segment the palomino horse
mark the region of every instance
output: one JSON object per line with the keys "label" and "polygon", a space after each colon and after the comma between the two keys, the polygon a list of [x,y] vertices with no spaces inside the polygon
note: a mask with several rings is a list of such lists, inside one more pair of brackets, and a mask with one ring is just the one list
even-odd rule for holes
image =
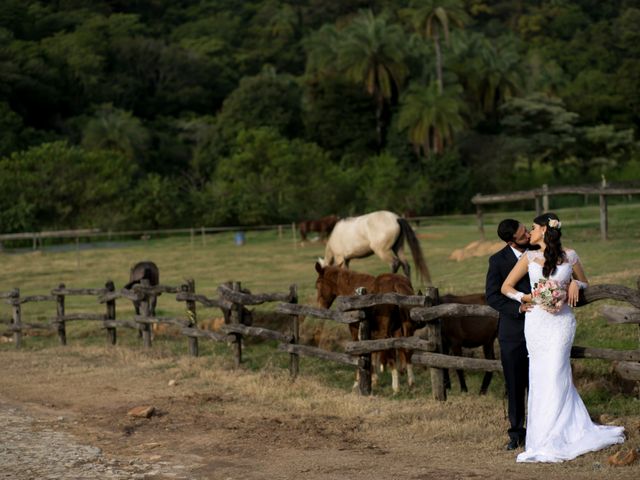
{"label": "palomino horse", "polygon": [[[497,334],[497,319],[478,317],[450,317],[442,322],[443,353],[447,354],[451,351],[456,356],[462,356],[462,348],[474,348],[482,346],[485,359],[495,359],[494,344]],[[440,303],[444,304],[448,303],[471,304],[486,305],[485,294],[478,293],[458,296],[448,294],[440,297]],[[480,391],[481,396],[486,393],[492,378],[492,372],[485,372]],[[457,370],[461,391],[466,392],[467,388],[463,370]],[[450,388],[450,378],[447,370],[445,370],[445,384]]]}
{"label": "palomino horse", "polygon": [[[149,280],[150,286],[155,286],[159,284],[159,270],[156,264],[151,261],[142,261],[137,263],[131,268],[129,282],[123,287],[126,289],[131,289],[133,285],[139,284],[144,279]],[[157,298],[154,294],[151,299],[150,304],[150,315],[155,316],[157,302]],[[140,302],[133,301],[136,315],[140,315]]]}
{"label": "palomino horse", "polygon": [[[409,280],[403,276],[390,273],[382,274],[376,277],[368,274],[351,271],[334,266],[323,267],[320,263],[316,263],[315,268],[318,274],[316,285],[318,305],[324,308],[329,308],[337,296],[344,295],[350,296],[355,294],[355,289],[359,287],[365,287],[368,293],[389,293],[393,292],[412,296],[414,292]],[[392,305],[380,305],[372,309],[370,330],[372,339],[379,339],[402,336],[413,336],[414,328],[407,309]],[[403,372],[406,368],[410,388],[414,383],[414,376],[411,361],[412,352],[402,349],[373,352],[372,357],[374,384],[377,378],[375,365],[387,365],[391,368],[392,380],[392,389],[396,394],[399,390],[398,364]],[[349,325],[351,336],[354,341],[358,341],[358,323]]]}
{"label": "palomino horse", "polygon": [[415,264],[418,269],[421,280],[430,284],[431,280],[429,273],[422,251],[415,233],[407,221],[396,214],[388,211],[377,211],[364,215],[340,220],[335,226],[330,236],[326,246],[324,259],[320,262],[325,266],[335,265],[348,268],[350,260],[354,258],[363,258],[375,254],[384,261],[389,263],[394,274],[402,266],[404,274],[410,279],[410,268],[403,251],[404,239],[408,242]]}
{"label": "palomino horse", "polygon": [[305,220],[298,223],[298,228],[300,233],[301,239],[303,242],[307,240],[307,234],[310,232],[318,232],[322,240],[326,239],[333,229],[339,218],[335,215],[329,215],[316,220]]}

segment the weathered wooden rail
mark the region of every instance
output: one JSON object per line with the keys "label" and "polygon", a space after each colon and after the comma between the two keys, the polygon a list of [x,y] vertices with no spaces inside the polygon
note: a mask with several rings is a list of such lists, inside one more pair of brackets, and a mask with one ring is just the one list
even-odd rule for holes
{"label": "weathered wooden rail", "polygon": [[196,236],[200,236],[200,240],[203,246],[206,244],[206,235],[228,232],[263,231],[274,230],[278,232],[278,237],[283,238],[285,230],[292,229],[294,245],[296,241],[296,227],[294,222],[293,224],[254,225],[250,226],[244,225],[220,227],[210,227],[204,226],[187,228],[167,229],[129,230],[120,231],[93,229],[59,230],[53,231],[6,233],[0,233],[0,250],[3,250],[3,242],[31,240],[33,250],[43,247],[43,239],[75,239],[75,244],[79,245],[81,239],[104,239],[111,240],[117,237],[133,237],[145,240],[162,235],[172,236],[189,234],[191,246],[195,244]]}
{"label": "weathered wooden rail", "polygon": [[[482,305],[437,304],[437,289],[431,289],[423,296],[405,296],[392,293],[381,295],[358,295],[338,298],[335,303],[337,311],[348,312],[358,311],[382,304],[391,304],[412,308],[411,317],[418,327],[424,327],[413,337],[405,337],[377,340],[369,340],[361,334],[358,342],[346,342],[345,353],[360,356],[359,367],[371,359],[366,356],[376,351],[394,348],[407,348],[419,351],[412,356],[412,362],[430,367],[433,397],[439,400],[446,400],[446,391],[444,381],[444,369],[458,369],[482,371],[502,372],[501,361],[442,355],[442,345],[441,324],[449,318],[467,316],[497,318],[499,314],[490,307]],[[579,307],[602,299],[609,299],[629,302],[633,307],[604,306],[602,310],[603,316],[611,323],[622,323],[637,324],[640,328],[640,278],[637,290],[618,285],[595,285],[581,292]],[[614,361],[614,368],[624,378],[640,381],[640,349],[624,351],[620,350],[573,346],[571,354],[572,358],[590,358]],[[360,393],[366,394],[371,392],[366,386],[371,382],[362,379],[371,373],[360,371]],[[356,364],[351,360],[346,360],[342,354],[333,358],[322,354],[323,358],[350,364]],[[279,310],[285,312],[285,307],[281,305]],[[312,316],[314,311],[305,311]],[[350,319],[344,323],[353,323]]]}
{"label": "weathered wooden rail", "polygon": [[[66,327],[68,322],[84,320],[100,322],[107,334],[107,343],[116,345],[116,328],[130,328],[142,331],[142,343],[145,348],[152,347],[151,326],[157,324],[178,326],[182,335],[187,336],[190,355],[198,356],[198,338],[230,344],[236,367],[242,363],[242,336],[257,337],[278,342],[278,350],[290,355],[289,371],[293,379],[299,374],[299,356],[305,356],[357,367],[359,374],[359,393],[366,395],[371,394],[371,352],[401,348],[414,350],[413,363],[429,367],[434,399],[445,401],[444,370],[450,368],[478,371],[502,372],[501,361],[442,355],[441,324],[449,318],[465,316],[497,318],[497,312],[486,305],[439,304],[437,288],[428,288],[424,295],[405,296],[393,293],[369,296],[365,292],[336,299],[334,311],[298,303],[296,285],[291,285],[287,293],[252,294],[235,281],[218,286],[215,299],[195,292],[195,283],[192,279],[177,287],[163,285],[151,286],[144,280],[130,290],[116,290],[112,281],[107,281],[104,288],[70,289],[61,283],[47,295],[20,296],[20,289],[0,293],[0,299],[11,306],[12,318],[0,319],[8,328],[1,334],[12,335],[16,347],[21,347],[25,330],[46,329],[57,332],[60,345],[66,345]],[[346,343],[344,352],[332,352],[316,347],[299,344],[300,319],[307,316],[333,321],[347,325],[359,322],[359,341]],[[640,278],[637,290],[618,285],[594,285],[582,292],[579,306],[606,299],[626,301],[631,307],[606,305],[602,309],[603,317],[611,324],[640,324]],[[418,329],[415,336],[371,340],[369,334],[371,307],[391,304],[411,309],[411,317]],[[614,368],[624,378],[640,381],[640,350],[620,350],[573,346],[571,358],[596,358],[614,362]],[[245,308],[270,302],[279,302],[274,311],[291,316],[289,328],[284,332],[248,325],[247,318],[251,313]],[[153,297],[175,293],[175,301],[186,303],[185,318],[151,316],[149,307]],[[56,302],[56,315],[49,318],[47,323],[26,323],[22,321],[22,306],[33,302]],[[79,295],[95,296],[98,304],[104,304],[104,313],[65,313],[66,298]],[[197,303],[203,308],[219,308],[225,316],[225,323],[217,332],[197,328]],[[124,319],[116,319],[116,303],[120,299],[140,304],[140,314]]]}
{"label": "weathered wooden rail", "polygon": [[554,187],[549,188],[545,183],[542,188],[525,191],[518,191],[502,194],[496,194],[486,195],[478,194],[472,197],[471,201],[476,207],[476,214],[478,222],[478,227],[483,239],[485,238],[483,215],[482,205],[528,200],[533,200],[535,203],[536,215],[540,215],[545,211],[549,211],[549,197],[557,195],[597,195],[599,199],[600,215],[600,223],[601,239],[605,241],[608,237],[608,217],[607,196],[628,196],[640,194],[640,188],[609,188],[604,180],[599,187],[574,186]]}

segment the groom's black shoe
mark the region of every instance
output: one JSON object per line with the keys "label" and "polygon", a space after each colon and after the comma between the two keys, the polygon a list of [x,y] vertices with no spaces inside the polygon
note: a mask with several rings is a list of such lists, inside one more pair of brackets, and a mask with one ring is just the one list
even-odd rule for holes
{"label": "groom's black shoe", "polygon": [[524,445],[524,441],[523,439],[511,438],[507,445],[504,448],[508,451],[514,450]]}

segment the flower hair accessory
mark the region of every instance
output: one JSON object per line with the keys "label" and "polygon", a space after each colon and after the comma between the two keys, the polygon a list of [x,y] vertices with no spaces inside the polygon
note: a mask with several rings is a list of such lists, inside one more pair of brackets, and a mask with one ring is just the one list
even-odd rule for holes
{"label": "flower hair accessory", "polygon": [[548,221],[548,225],[550,228],[559,229],[561,228],[561,223],[559,220],[555,219],[549,219]]}

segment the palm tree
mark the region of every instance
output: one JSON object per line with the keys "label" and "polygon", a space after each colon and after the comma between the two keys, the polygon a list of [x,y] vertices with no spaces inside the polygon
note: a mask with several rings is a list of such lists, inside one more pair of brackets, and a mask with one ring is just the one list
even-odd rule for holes
{"label": "palm tree", "polygon": [[442,67],[443,62],[440,41],[442,35],[448,44],[449,36],[450,26],[454,25],[462,28],[468,22],[469,18],[464,9],[463,3],[459,0],[412,0],[410,8],[404,9],[400,12],[401,16],[407,18],[416,32],[424,38],[428,38],[433,41],[436,55],[436,70],[438,90],[441,94],[444,90]]}
{"label": "palm tree", "polygon": [[363,85],[367,93],[374,98],[376,106],[377,136],[379,149],[383,148],[386,141],[386,130],[388,123],[389,107],[396,99],[408,73],[408,68],[405,62],[407,39],[400,25],[390,24],[386,16],[374,16],[371,10],[361,12],[345,30],[338,47],[338,68],[343,74],[347,80]]}
{"label": "palm tree", "polygon": [[466,107],[462,99],[462,88],[458,85],[448,88],[440,92],[438,83],[432,82],[429,86],[411,85],[401,100],[401,107],[398,119],[398,129],[403,130],[408,130],[409,138],[415,149],[416,155],[422,154],[427,157],[434,153],[442,153],[446,147],[453,143],[454,134],[465,126],[464,115]]}
{"label": "palm tree", "polygon": [[310,78],[317,78],[325,76],[331,77],[337,73],[336,68],[340,37],[340,33],[334,25],[324,24],[319,30],[314,32],[304,40],[304,46],[307,53],[306,75]]}
{"label": "palm tree", "polygon": [[269,19],[267,27],[272,37],[288,39],[294,37],[294,36],[299,28],[300,19],[294,8],[287,4],[280,6],[277,10]]}
{"label": "palm tree", "polygon": [[495,116],[500,105],[522,90],[523,78],[522,61],[510,38],[504,38],[495,42],[491,42],[481,34],[469,34],[460,39],[460,52],[453,68],[461,79],[468,95],[476,105],[478,110],[486,114]]}

